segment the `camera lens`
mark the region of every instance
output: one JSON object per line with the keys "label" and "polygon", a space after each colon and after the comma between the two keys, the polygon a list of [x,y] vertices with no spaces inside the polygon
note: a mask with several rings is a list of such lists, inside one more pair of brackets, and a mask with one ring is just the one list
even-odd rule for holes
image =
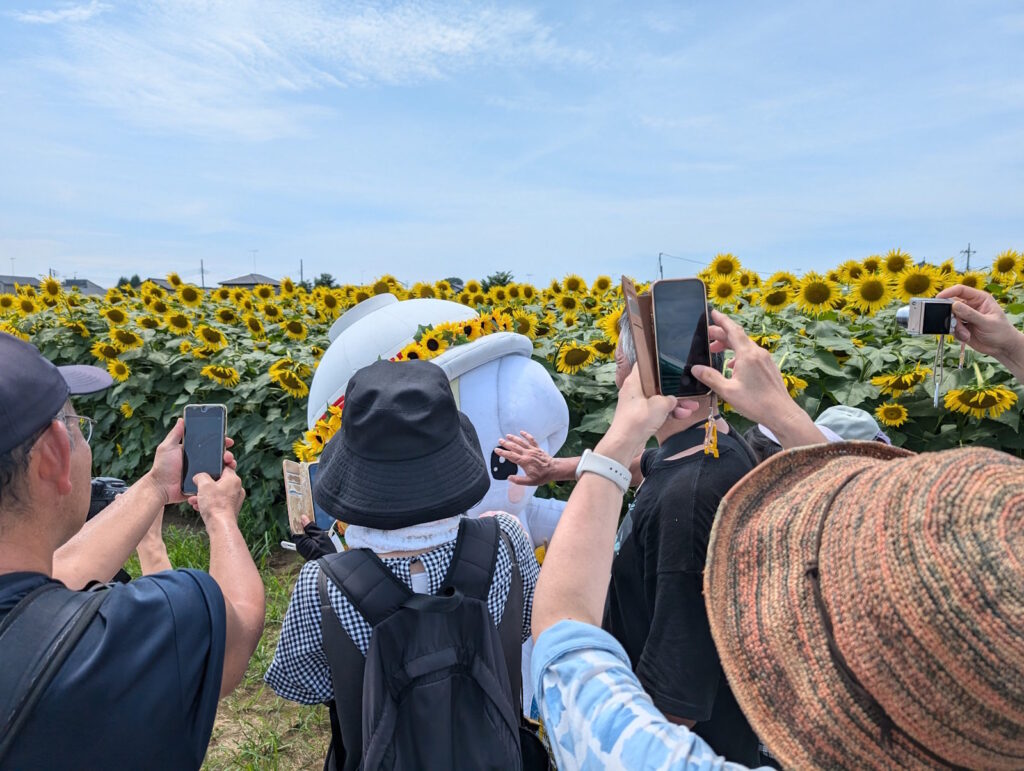
{"label": "camera lens", "polygon": [[204,406],[201,407],[201,411],[202,413],[206,413],[208,411],[208,407],[204,405]]}
{"label": "camera lens", "polygon": [[897,324],[905,329],[908,327],[910,310],[909,306],[903,306],[897,310],[895,318]]}

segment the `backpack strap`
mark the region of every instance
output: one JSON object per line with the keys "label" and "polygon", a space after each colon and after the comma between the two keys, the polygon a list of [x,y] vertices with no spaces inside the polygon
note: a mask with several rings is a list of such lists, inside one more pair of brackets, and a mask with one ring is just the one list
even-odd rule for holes
{"label": "backpack strap", "polygon": [[4,663],[0,673],[0,762],[5,757],[48,686],[88,627],[107,595],[102,591],[74,592],[57,583],[47,583],[27,595],[10,611],[0,627],[0,642]]}
{"label": "backpack strap", "polygon": [[460,522],[454,553],[441,587],[455,587],[465,595],[487,602],[496,561],[500,530],[496,517],[489,516],[472,519],[464,516]]}
{"label": "backpack strap", "polygon": [[362,694],[365,665],[365,657],[343,627],[332,606],[328,591],[328,581],[334,584],[371,626],[376,626],[400,607],[413,593],[380,560],[371,550],[355,549],[325,556],[318,560],[318,594],[321,610],[321,630],[335,695],[334,701],[341,735],[335,735],[332,724],[332,743],[326,767],[339,770],[351,766],[350,760],[356,760],[362,756]]}
{"label": "backpack strap", "polygon": [[523,610],[524,599],[522,578],[515,549],[509,536],[499,528],[499,536],[509,553],[511,561],[511,580],[502,615],[498,628],[499,636],[505,657],[509,680],[517,704],[522,714],[522,673],[521,669]]}

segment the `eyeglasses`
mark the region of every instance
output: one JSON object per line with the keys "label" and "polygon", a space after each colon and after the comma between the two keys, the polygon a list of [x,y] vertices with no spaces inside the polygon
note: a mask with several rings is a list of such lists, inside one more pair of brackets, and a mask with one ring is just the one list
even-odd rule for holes
{"label": "eyeglasses", "polygon": [[93,433],[93,428],[96,421],[92,418],[79,415],[67,415],[62,411],[56,415],[54,419],[61,420],[65,422],[69,429],[77,423],[80,431],[86,442],[88,444]]}

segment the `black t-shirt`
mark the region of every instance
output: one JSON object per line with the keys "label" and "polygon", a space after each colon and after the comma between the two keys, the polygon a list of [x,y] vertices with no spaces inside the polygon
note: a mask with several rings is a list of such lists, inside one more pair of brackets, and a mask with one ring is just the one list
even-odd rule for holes
{"label": "black t-shirt", "polygon": [[620,528],[603,625],[625,648],[637,677],[658,708],[666,714],[696,722],[694,730],[725,758],[751,766],[759,765],[758,740],[735,701],[724,674],[710,631],[702,588],[709,534],[720,500],[730,488],[754,466],[751,457],[733,434],[718,433],[719,458],[700,452],[674,460],[666,459],[703,442],[704,426],[700,424],[669,438],[661,448],[645,452],[641,465],[644,480]]}
{"label": "black t-shirt", "polygon": [[[44,693],[4,761],[5,767],[24,769],[178,769],[199,768],[205,755],[218,704],[225,645],[225,606],[220,588],[208,574],[190,570],[175,570],[147,576],[127,584],[112,585],[97,614]],[[22,597],[51,579],[41,574],[20,572],[0,576],[0,619],[4,618]]]}

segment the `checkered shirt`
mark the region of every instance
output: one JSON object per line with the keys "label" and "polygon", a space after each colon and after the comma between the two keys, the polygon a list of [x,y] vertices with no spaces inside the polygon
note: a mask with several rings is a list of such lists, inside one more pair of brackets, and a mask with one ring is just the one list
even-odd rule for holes
{"label": "checkered shirt", "polygon": [[[283,622],[279,643],[264,679],[280,697],[304,704],[324,703],[333,700],[334,692],[328,660],[324,648],[321,626],[321,611],[317,588],[320,567],[313,560],[302,568]],[[508,536],[513,546],[521,574],[524,593],[522,635],[523,642],[529,638],[533,595],[539,569],[531,544],[518,520],[505,512],[496,515],[500,527]],[[382,562],[411,589],[411,563],[418,560],[423,566],[428,577],[430,593],[440,590],[454,552],[454,539],[415,557],[383,558]],[[332,582],[328,581],[328,595],[333,609],[345,631],[365,657],[372,635],[372,627]],[[512,557],[501,540],[487,603],[491,617],[497,627],[501,619],[511,582]]]}

